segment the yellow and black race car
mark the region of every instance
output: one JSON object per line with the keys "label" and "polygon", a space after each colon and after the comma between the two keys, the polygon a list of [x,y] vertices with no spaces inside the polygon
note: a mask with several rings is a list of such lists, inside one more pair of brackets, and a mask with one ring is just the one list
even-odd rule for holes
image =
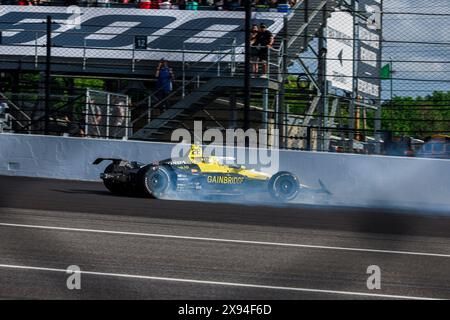
{"label": "yellow and black race car", "polygon": [[203,157],[202,147],[192,144],[189,154],[186,158],[164,160],[151,164],[146,164],[118,159],[104,158],[99,158],[94,161],[94,166],[105,160],[112,161],[100,176],[109,191],[119,194],[141,194],[157,198],[164,198],[172,193],[176,192],[179,196],[187,193],[192,197],[207,198],[213,196],[241,196],[258,193],[267,192],[277,201],[287,202],[295,199],[301,191],[316,192],[331,194],[319,179],[320,189],[313,189],[305,185],[300,184],[298,177],[291,173],[284,171],[271,175],[252,169],[248,169],[240,165],[232,165],[224,164],[221,158],[215,157]]}

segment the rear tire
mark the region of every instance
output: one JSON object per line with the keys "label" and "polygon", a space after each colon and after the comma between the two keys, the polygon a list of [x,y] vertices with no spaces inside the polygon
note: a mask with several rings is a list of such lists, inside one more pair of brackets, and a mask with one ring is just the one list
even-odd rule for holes
{"label": "rear tire", "polygon": [[[111,193],[116,194],[124,194],[125,192],[125,187],[122,183],[113,181],[108,179],[104,179],[103,181],[105,186]],[[104,171],[104,173],[108,174],[114,172],[114,164],[112,163],[108,165]]]}
{"label": "rear tire", "polygon": [[299,192],[300,188],[300,184],[296,176],[288,172],[279,172],[273,176],[269,181],[269,192],[273,199],[278,201],[287,202],[292,200],[296,198]]}
{"label": "rear tire", "polygon": [[172,176],[169,170],[165,167],[158,167],[157,169],[153,168],[149,168],[145,174],[144,179],[144,188],[147,194],[153,197],[158,198],[165,197],[171,189],[172,184],[173,186]]}

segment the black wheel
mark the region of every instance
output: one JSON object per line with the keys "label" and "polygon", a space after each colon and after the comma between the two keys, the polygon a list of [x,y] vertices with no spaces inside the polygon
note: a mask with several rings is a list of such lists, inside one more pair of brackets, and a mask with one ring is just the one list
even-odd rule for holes
{"label": "black wheel", "polygon": [[[103,181],[106,188],[111,192],[115,194],[121,194],[125,193],[125,188],[123,184],[122,183],[113,181],[108,179],[104,179]],[[108,165],[104,171],[104,173],[113,173],[114,171],[114,164],[112,163]]]}
{"label": "black wheel", "polygon": [[164,167],[160,167],[156,168],[149,168],[145,175],[144,179],[144,183],[145,191],[150,195],[154,197],[159,198],[165,196],[170,190],[173,182],[171,178],[171,175],[168,169]]}
{"label": "black wheel", "polygon": [[295,199],[299,192],[300,186],[299,182],[297,177],[292,174],[288,172],[280,172],[271,177],[269,183],[269,191],[271,195],[275,200],[280,201],[286,202]]}

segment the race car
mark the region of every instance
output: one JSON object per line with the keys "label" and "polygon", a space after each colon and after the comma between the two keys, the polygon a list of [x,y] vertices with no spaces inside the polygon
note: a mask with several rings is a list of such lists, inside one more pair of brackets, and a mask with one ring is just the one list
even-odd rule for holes
{"label": "race car", "polygon": [[314,189],[300,183],[298,177],[289,172],[283,171],[272,175],[253,169],[248,169],[243,165],[225,164],[224,158],[214,157],[203,157],[202,146],[192,145],[188,156],[184,158],[162,160],[158,162],[147,164],[119,159],[107,158],[97,158],[93,164],[97,165],[106,160],[112,161],[100,176],[106,188],[113,193],[143,195],[156,198],[164,198],[171,194],[197,196],[201,198],[216,196],[245,196],[258,193],[269,193],[273,199],[282,202],[286,202],[294,200],[300,192],[315,192],[331,194],[319,179],[320,189]]}

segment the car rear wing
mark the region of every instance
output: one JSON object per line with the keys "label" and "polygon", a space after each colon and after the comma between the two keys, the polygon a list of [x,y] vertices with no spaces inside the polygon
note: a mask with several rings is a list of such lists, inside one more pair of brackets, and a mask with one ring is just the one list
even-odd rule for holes
{"label": "car rear wing", "polygon": [[97,165],[103,162],[104,161],[112,161],[114,163],[119,163],[124,160],[120,159],[114,158],[97,158],[93,163],[93,165]]}

